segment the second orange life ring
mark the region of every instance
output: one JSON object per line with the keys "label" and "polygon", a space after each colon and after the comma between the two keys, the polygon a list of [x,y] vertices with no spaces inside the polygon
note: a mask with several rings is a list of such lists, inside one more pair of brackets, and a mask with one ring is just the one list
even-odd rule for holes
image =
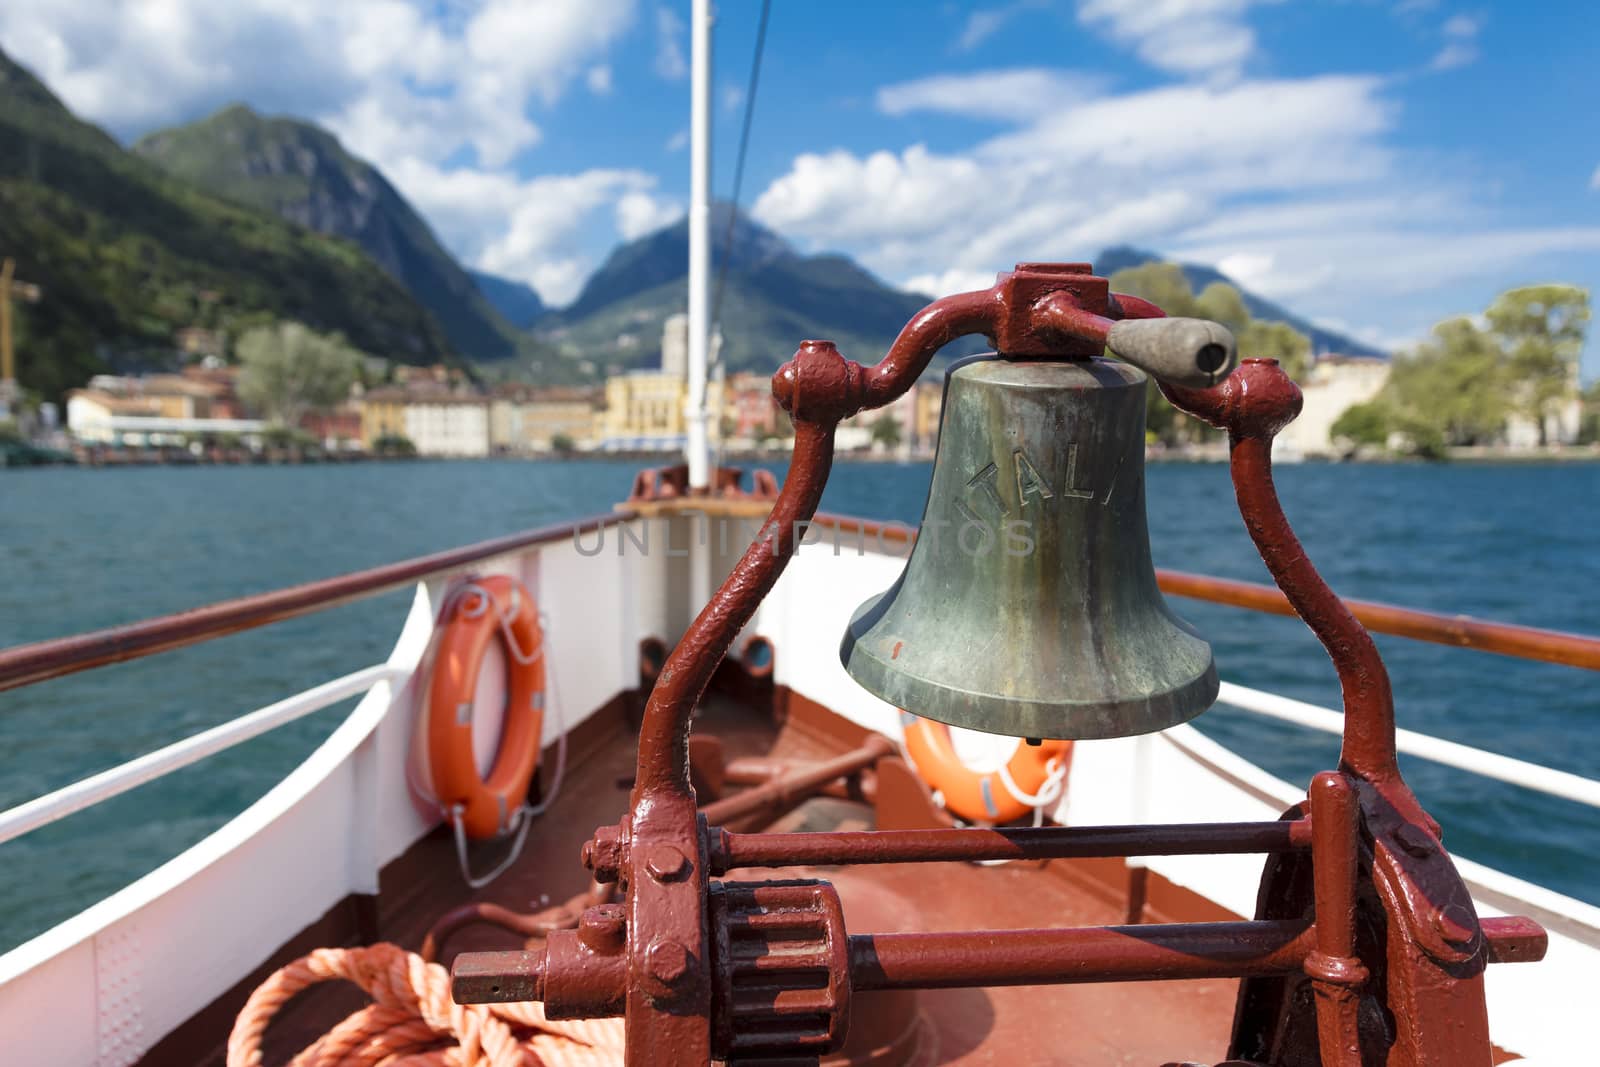
{"label": "second orange life ring", "polygon": [[[546,671],[542,653],[543,635],[533,600],[521,583],[508,576],[491,576],[466,582],[447,602],[427,692],[427,756],[434,795],[444,811],[460,819],[467,837],[481,839],[500,836],[513,829],[515,816],[524,803],[540,755],[545,701]],[[473,702],[480,670],[491,640],[503,641],[507,673],[507,704],[497,755],[487,777],[478,774],[472,739]]]}
{"label": "second orange life ring", "polygon": [[1047,803],[1052,797],[1040,793],[1054,779],[1064,787],[1065,776],[1070,767],[1073,743],[1065,740],[1046,740],[1035,746],[1020,742],[1005,766],[986,773],[967,766],[954,748],[948,725],[903,712],[901,716],[906,749],[917,770],[930,787],[941,794],[946,810],[963,819],[972,822],[1007,823],[1023,817],[1042,804],[1029,804],[1024,797]]}

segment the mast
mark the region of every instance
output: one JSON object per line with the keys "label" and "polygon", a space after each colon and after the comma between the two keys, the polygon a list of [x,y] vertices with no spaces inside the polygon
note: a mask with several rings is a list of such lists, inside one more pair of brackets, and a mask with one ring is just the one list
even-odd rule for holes
{"label": "mast", "polygon": [[688,299],[688,348],[686,456],[691,491],[704,491],[710,484],[707,395],[710,318],[711,50],[712,13],[710,0],[692,0],[691,27],[692,51],[691,76],[691,174],[688,216],[689,242]]}

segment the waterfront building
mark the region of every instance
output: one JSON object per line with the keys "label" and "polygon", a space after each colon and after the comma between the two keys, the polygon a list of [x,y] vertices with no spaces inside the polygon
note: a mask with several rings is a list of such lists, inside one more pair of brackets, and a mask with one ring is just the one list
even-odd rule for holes
{"label": "waterfront building", "polygon": [[779,417],[781,411],[773,395],[770,375],[744,371],[729,375],[724,385],[724,416],[721,422],[725,438],[743,445],[759,443],[787,425]]}
{"label": "waterfront building", "polygon": [[402,386],[384,386],[357,393],[361,420],[361,442],[368,452],[377,450],[381,439],[407,437],[405,421],[406,391]]}
{"label": "waterfront building", "polygon": [[606,383],[604,429],[599,448],[608,451],[669,451],[684,447],[686,431],[685,406],[687,399],[687,386],[684,377],[659,370],[642,370],[609,378]]}
{"label": "waterfront building", "polygon": [[899,442],[891,451],[908,456],[916,446],[917,389],[911,389],[902,394],[886,406],[858,413],[840,423],[835,444],[840,451],[872,449],[883,450],[873,439],[873,428],[881,419],[891,419],[898,427]]}
{"label": "waterfront building", "polygon": [[408,388],[405,406],[404,434],[415,446],[419,455],[447,457],[484,457],[490,454],[488,403],[487,398],[465,389],[434,385]]}
{"label": "waterfront building", "polygon": [[416,376],[404,384],[368,390],[361,398],[361,439],[366,449],[373,450],[381,438],[399,436],[410,440],[419,455],[445,457],[482,457],[490,455],[489,399],[465,386],[451,386],[430,375]]}
{"label": "waterfront building", "polygon": [[924,379],[918,382],[914,390],[913,426],[912,443],[915,450],[921,453],[931,454],[935,449],[942,411],[942,403],[944,392],[943,375],[933,379]]}
{"label": "waterfront building", "polygon": [[1289,455],[1308,456],[1330,456],[1340,453],[1340,446],[1332,439],[1332,425],[1351,407],[1374,400],[1388,381],[1392,361],[1378,357],[1326,354],[1317,358],[1300,385],[1304,400],[1301,414],[1279,434],[1275,446]]}
{"label": "waterfront building", "polygon": [[684,313],[678,313],[668,317],[664,322],[661,345],[661,368],[663,373],[686,379],[688,362],[688,316]]}
{"label": "waterfront building", "polygon": [[144,446],[178,446],[200,438],[230,434],[248,438],[259,435],[266,426],[259,420],[242,418],[231,379],[185,373],[132,377],[99,374],[91,379],[87,388],[70,391],[67,400],[67,427],[76,440],[90,444]]}
{"label": "waterfront building", "polygon": [[497,453],[524,454],[548,452],[554,449],[558,438],[565,438],[574,448],[588,450],[597,442],[597,415],[603,411],[604,391],[595,387],[556,387],[538,388],[522,385],[505,385],[493,390],[489,404],[491,450]]}
{"label": "waterfront building", "polygon": [[330,410],[308,412],[301,417],[298,425],[301,430],[316,438],[326,451],[359,451],[364,445],[364,420],[362,407],[358,399],[353,399]]}

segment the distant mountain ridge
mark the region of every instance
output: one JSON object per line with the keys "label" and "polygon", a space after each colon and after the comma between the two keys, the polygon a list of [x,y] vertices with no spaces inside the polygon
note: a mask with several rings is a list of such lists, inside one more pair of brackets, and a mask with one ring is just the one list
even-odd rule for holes
{"label": "distant mountain ridge", "polygon": [[237,103],[200,121],[146,135],[132,147],[135,152],[212,194],[268,212],[309,229],[355,242],[432,312],[457,350],[472,359],[491,361],[515,354],[518,333],[438,240],[427,223],[377,168],[349,153],[331,132],[296,118],[263,116]]}
{"label": "distant mountain ridge", "polygon": [[547,309],[540,295],[530,286],[523,282],[469,269],[467,273],[482,294],[510,324],[518,329],[528,329]]}
{"label": "distant mountain ridge", "polygon": [[[844,255],[801,255],[781,237],[740,213],[736,215],[721,313],[722,359],[728,370],[773,371],[806,338],[826,338],[836,341],[846,355],[866,363],[878,359],[911,316],[929,302],[929,297],[891,287]],[[570,355],[622,370],[654,365],[659,356],[661,327],[668,316],[685,308],[687,299],[687,219],[618,246],[586,283],[573,304],[545,315],[535,326],[536,333]],[[719,203],[712,208],[713,278],[723,259],[730,205]]]}
{"label": "distant mountain ridge", "polygon": [[[735,217],[727,286],[721,314],[725,363],[730,370],[774,370],[805,337],[836,340],[847,355],[865,362],[879,358],[907,321],[933,298],[895,288],[877,278],[845,255],[803,255],[777,234],[739,212]],[[651,366],[658,357],[662,322],[686,306],[687,220],[683,220],[615,248],[568,307],[549,311],[535,322],[534,332],[572,357],[619,369]],[[1311,338],[1314,351],[1383,356],[1382,352],[1335,331],[1322,328],[1243,287],[1213,267],[1180,264],[1196,292],[1216,280],[1235,286],[1254,317],[1287,323]],[[1168,257],[1129,246],[1106,248],[1093,264],[1100,275]],[[731,207],[718,203],[712,211],[713,276],[720,267]],[[948,354],[963,354],[983,348],[981,338],[957,342]]]}
{"label": "distant mountain ridge", "polygon": [[[1386,358],[1391,354],[1338,332],[1319,326],[1272,301],[1256,295],[1216,268],[1200,264],[1178,263],[1196,294],[1214,282],[1221,282],[1232,286],[1239,291],[1244,305],[1254,318],[1285,323],[1310,338],[1313,353],[1332,353]],[[1170,257],[1128,246],[1114,246],[1103,251],[1093,264],[1098,274],[1108,277],[1119,270],[1154,262],[1171,261]]]}
{"label": "distant mountain ridge", "polygon": [[338,330],[367,352],[411,363],[454,359],[450,345],[432,316],[355,245],[292,225],[277,218],[212,196],[123,148],[102,130],[75,117],[38,78],[0,52],[0,249],[17,260],[17,276],[43,287],[44,300],[20,310],[16,320],[18,372],[22,385],[52,397],[113,366],[170,359],[175,331],[192,324],[233,330],[269,318],[293,318],[320,330]]}

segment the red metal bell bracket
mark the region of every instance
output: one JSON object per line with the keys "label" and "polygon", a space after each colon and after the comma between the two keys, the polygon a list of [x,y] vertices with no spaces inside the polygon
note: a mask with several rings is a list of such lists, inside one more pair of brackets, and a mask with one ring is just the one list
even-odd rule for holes
{"label": "red metal bell bracket", "polygon": [[[1274,1019],[1252,1019],[1252,1004],[1295,1010],[1278,988],[1245,986],[1231,1056],[1265,1062],[1436,1065],[1488,1062],[1481,970],[1488,961],[1539,958],[1544,933],[1526,919],[1479,921],[1430,820],[1402,781],[1395,758],[1393,705],[1386,671],[1369,635],[1319,577],[1288,525],[1271,484],[1270,439],[1299,412],[1300,392],[1273,361],[1248,360],[1221,385],[1210,389],[1232,361],[1232,337],[1214,324],[1170,319],[1144,300],[1115,294],[1084,264],[1022,264],[987,290],[937,300],[908,322],[882,361],[869,368],[844,359],[829,341],[806,341],[773,378],[773,394],[793,419],[796,438],[790,472],[759,535],[664,663],[643,715],[631,812],[616,826],[599,828],[582,857],[600,881],[620,881],[625,904],[587,911],[578,930],[552,934],[543,953],[479,953],[457,959],[453,990],[458,1001],[542,999],[551,1017],[624,1013],[631,1060],[692,1067],[737,1053],[815,1057],[843,1039],[852,989],[1246,976],[1253,982],[1312,983],[1322,1051],[1274,1046]],[[1344,688],[1346,725],[1340,771],[1317,776],[1308,803],[1283,823],[744,835],[710,829],[698,813],[689,774],[689,721],[715,669],[793,555],[827,482],[839,420],[890,403],[913,385],[940,346],[968,334],[982,334],[1012,358],[1087,359],[1111,349],[1155,374],[1173,404],[1229,431],[1232,474],[1241,513],[1274,579],[1334,659]],[[1265,902],[1277,870],[1288,887],[1274,906],[1294,913],[1235,923],[939,934],[846,935],[833,891],[826,883],[711,883],[710,878],[738,867],[995,858],[1259,852],[1270,854]],[[1373,986],[1398,1024],[1377,1054],[1359,1006]],[[1371,946],[1369,912],[1392,924],[1387,951]],[[1296,876],[1310,862],[1315,890],[1302,902]],[[764,1037],[740,1038],[740,1022],[750,1022]],[[775,981],[750,984],[765,968]]]}

